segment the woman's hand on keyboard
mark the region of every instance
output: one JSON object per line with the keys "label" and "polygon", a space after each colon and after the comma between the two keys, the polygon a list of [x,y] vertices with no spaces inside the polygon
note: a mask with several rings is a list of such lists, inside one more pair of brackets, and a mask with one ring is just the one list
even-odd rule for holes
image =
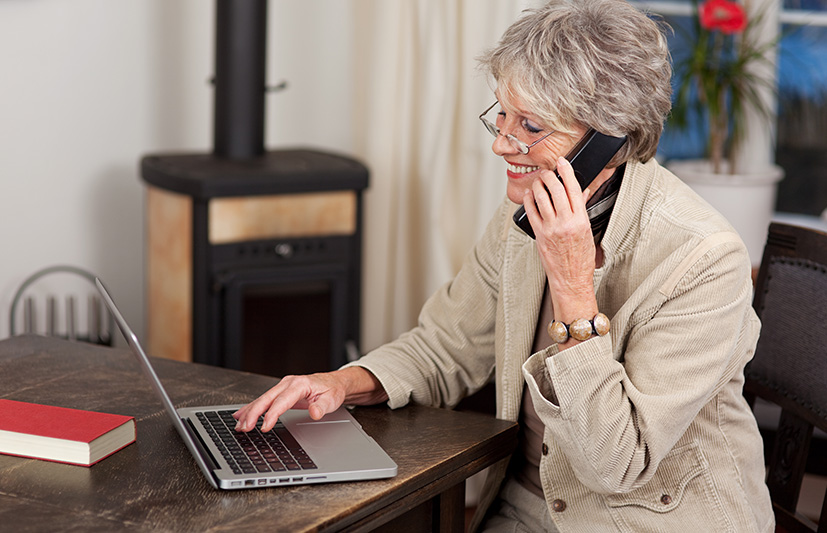
{"label": "woman's hand on keyboard", "polygon": [[359,367],[350,367],[336,371],[300,376],[287,376],[257,399],[238,410],[233,416],[237,420],[236,431],[248,431],[255,427],[257,421],[263,414],[264,418],[261,430],[267,432],[275,425],[282,414],[291,408],[306,409],[313,420],[319,420],[327,413],[334,411],[345,403],[364,405],[379,403],[387,400],[387,395],[378,380],[366,369]]}

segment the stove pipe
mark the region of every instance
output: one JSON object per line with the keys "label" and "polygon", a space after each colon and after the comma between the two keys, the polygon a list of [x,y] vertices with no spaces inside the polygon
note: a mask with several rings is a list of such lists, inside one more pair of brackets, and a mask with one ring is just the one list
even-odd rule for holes
{"label": "stove pipe", "polygon": [[266,65],[267,0],[216,0],[216,36],[214,93],[214,155],[221,158],[242,159],[258,157],[264,154]]}

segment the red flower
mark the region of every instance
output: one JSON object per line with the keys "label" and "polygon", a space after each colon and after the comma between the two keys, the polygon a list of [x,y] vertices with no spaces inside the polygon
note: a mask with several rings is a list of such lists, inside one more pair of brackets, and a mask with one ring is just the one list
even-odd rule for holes
{"label": "red flower", "polygon": [[700,22],[703,27],[708,30],[719,30],[726,34],[740,33],[746,28],[747,20],[743,7],[739,3],[729,0],[709,0],[700,6]]}

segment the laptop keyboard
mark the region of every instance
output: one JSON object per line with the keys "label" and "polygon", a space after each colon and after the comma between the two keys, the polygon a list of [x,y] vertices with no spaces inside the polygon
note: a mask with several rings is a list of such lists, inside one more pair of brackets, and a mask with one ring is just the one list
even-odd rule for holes
{"label": "laptop keyboard", "polygon": [[260,431],[262,419],[257,423],[256,428],[246,433],[234,431],[236,420],[232,417],[233,411],[207,411],[195,413],[235,474],[245,474],[316,469],[317,467],[290,433],[280,422],[271,430],[265,433]]}

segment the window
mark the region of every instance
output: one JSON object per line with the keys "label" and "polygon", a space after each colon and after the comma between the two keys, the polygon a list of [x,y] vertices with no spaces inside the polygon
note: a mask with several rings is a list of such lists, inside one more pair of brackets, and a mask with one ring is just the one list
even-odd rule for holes
{"label": "window", "polygon": [[[827,0],[783,0],[780,18],[782,36],[778,56],[778,116],[776,142],[776,161],[785,171],[785,178],[779,186],[776,210],[784,212],[799,213],[820,216],[827,206]],[[704,139],[699,127],[678,133],[668,122],[658,153],[662,159],[703,157],[704,152]],[[677,31],[670,38],[670,48],[674,56],[680,56],[681,39],[677,28],[686,28],[691,24],[692,2],[688,0],[664,0],[655,2],[632,2],[659,15]]]}

